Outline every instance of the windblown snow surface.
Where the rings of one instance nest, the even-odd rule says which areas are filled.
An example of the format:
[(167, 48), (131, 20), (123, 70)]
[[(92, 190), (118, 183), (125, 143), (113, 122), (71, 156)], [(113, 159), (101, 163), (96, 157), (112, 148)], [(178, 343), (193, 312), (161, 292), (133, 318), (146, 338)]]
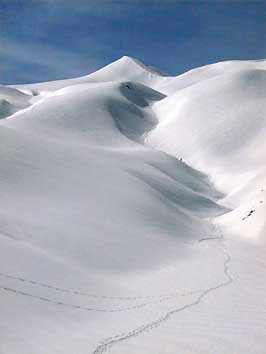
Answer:
[(266, 349), (266, 211), (266, 61), (227, 61), (198, 68), (176, 77), (171, 77), (130, 57), (124, 57), (92, 74), (80, 78), (35, 84), (0, 87), (0, 196), (0, 354), (266, 354)]

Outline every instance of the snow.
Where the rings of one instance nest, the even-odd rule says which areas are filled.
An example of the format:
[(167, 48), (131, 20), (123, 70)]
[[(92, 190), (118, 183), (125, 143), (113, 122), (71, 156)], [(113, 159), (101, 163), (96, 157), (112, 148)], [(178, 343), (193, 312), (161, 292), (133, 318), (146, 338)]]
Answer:
[(0, 210), (0, 354), (61, 354), (86, 353), (139, 354), (162, 353), (221, 354), (225, 353), (262, 354), (265, 349), (266, 306), (265, 259), (266, 172), (265, 167), (266, 107), (265, 103), (266, 71), (265, 61), (233, 61), (218, 63), (195, 69), (176, 77), (171, 77), (130, 57), (124, 57), (92, 74), (79, 78), (42, 83), (0, 87), (1, 107), (0, 136), (1, 173), (0, 178), (1, 205)]
[(31, 97), (29, 95), (25, 94), (20, 91), (10, 87), (0, 85), (0, 119), (3, 119), (21, 109), (28, 107), (30, 105), (30, 101), (29, 103)]

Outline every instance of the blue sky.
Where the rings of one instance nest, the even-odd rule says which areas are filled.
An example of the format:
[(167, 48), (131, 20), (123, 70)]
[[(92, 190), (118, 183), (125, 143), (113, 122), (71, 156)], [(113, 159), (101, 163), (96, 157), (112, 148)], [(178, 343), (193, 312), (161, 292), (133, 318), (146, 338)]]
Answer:
[(125, 55), (133, 56), (170, 74), (179, 74), (191, 68), (218, 61), (232, 59), (254, 59), (266, 57), (265, 27), (266, 23), (266, 0), (127, 0), (0, 0), (0, 83), (4, 84), (34, 82), (85, 75)]

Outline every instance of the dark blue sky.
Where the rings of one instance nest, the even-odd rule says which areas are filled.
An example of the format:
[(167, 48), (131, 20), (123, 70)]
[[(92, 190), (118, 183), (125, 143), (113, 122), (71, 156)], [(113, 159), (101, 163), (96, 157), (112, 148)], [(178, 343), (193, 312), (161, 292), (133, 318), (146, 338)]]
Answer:
[(265, 28), (266, 24), (266, 0), (107, 0), (0, 0), (0, 83), (21, 83), (42, 81), (84, 75), (125, 55), (132, 56), (171, 74), (181, 73), (191, 68), (218, 61), (230, 59), (258, 59), (266, 56)]

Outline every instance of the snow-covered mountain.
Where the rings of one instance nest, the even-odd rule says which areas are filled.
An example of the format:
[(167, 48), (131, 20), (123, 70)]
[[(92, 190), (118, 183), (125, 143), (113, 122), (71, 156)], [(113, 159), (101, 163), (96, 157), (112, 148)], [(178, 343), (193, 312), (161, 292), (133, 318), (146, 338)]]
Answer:
[(266, 347), (265, 332), (266, 284), (264, 278), (266, 267), (266, 206), (266, 155), (266, 61), (231, 61), (204, 66), (175, 77), (171, 77), (130, 57), (124, 57), (95, 72), (80, 78), (41, 83), (0, 87), (0, 148), (0, 202), (0, 354), (80, 354), (84, 353), (139, 354), (218, 354), (231, 353), (262, 354)]

